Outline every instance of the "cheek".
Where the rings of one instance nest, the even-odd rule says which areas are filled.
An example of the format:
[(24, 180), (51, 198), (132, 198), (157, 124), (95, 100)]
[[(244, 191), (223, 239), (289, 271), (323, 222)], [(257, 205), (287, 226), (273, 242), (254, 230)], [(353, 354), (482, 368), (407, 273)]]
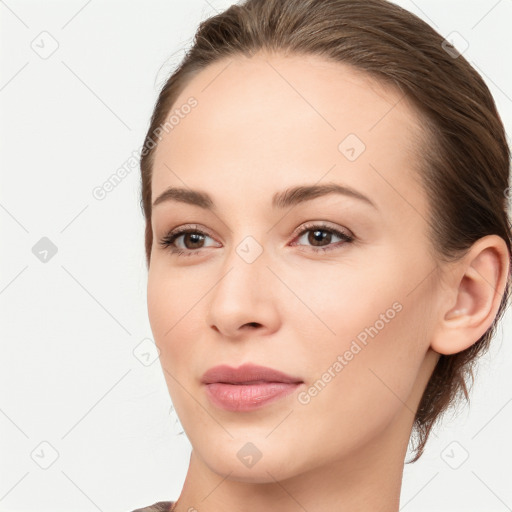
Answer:
[(301, 345), (295, 349), (302, 360), (307, 362), (308, 384), (313, 385), (318, 381), (318, 388), (323, 396), (316, 402), (320, 408), (334, 406), (339, 412), (364, 414), (365, 406), (375, 411), (398, 410), (409, 395), (429, 345), (429, 335), (432, 326), (429, 319), (428, 306), (432, 300), (432, 292), (426, 284), (414, 290), (415, 275), (425, 275), (396, 257), (389, 259), (380, 259), (379, 268), (371, 267), (365, 273), (344, 267), (331, 267), (330, 276), (308, 274), (308, 281), (297, 281), (295, 290), (298, 297), (304, 297), (311, 313), (306, 310), (303, 305), (293, 301), (284, 314), (289, 319), (294, 319), (295, 332), (300, 333)]
[[(351, 309), (338, 315), (335, 327), (339, 336), (323, 339), (332, 341), (319, 349), (309, 351), (307, 388), (302, 396), (295, 417), (297, 424), (290, 426), (289, 432), (308, 430), (313, 438), (325, 438), (330, 440), (328, 451), (316, 454), (320, 458), (332, 457), (331, 450), (340, 453), (362, 446), (381, 434), (400, 416), (412, 424), (416, 405), (410, 401), (424, 357), (422, 339), (418, 339), (415, 323), (419, 315), (419, 307), (403, 300), (402, 307), (387, 324), (375, 322), (374, 308), (363, 313), (352, 305)], [(383, 299), (381, 311), (385, 314), (389, 302)], [(313, 444), (304, 448), (317, 452), (318, 448)], [(303, 443), (297, 435), (296, 443)]]
[(172, 291), (169, 287), (167, 281), (158, 271), (156, 265), (151, 267), (148, 276), (147, 300), (148, 316), (150, 323), (157, 345), (161, 344), (163, 335), (168, 329), (172, 327), (171, 319), (168, 313), (173, 310), (174, 302)]
[(179, 332), (188, 321), (185, 306), (190, 302), (187, 298), (187, 288), (180, 285), (179, 279), (177, 279), (168, 271), (159, 268), (157, 264), (151, 267), (148, 276), (147, 300), (148, 316), (151, 327), (156, 343), (160, 350), (161, 354), (165, 354), (170, 343), (175, 339)]
[(200, 284), (205, 282), (198, 276), (179, 269), (170, 269), (164, 263), (156, 262), (154, 266), (150, 268), (148, 275), (147, 300), (148, 316), (155, 342), (160, 351), (160, 360), (163, 367), (177, 377), (183, 378), (190, 369), (190, 362), (196, 360), (200, 350), (205, 347), (197, 346), (202, 334), (206, 329), (204, 303), (205, 295), (212, 284)]
[[(280, 309), (283, 320), (288, 326), (292, 325), (300, 333), (303, 341), (317, 348), (321, 345), (324, 353), (331, 348), (335, 351), (342, 349), (356, 337), (363, 342), (371, 337), (368, 329), (375, 333), (374, 325), (378, 331), (389, 330), (389, 326), (399, 314), (401, 293), (399, 284), (392, 276), (394, 271), (388, 267), (379, 272), (359, 262), (359, 268), (349, 262), (336, 262), (332, 265), (313, 265), (295, 274), (291, 272), (284, 275), (284, 280), (293, 291), (277, 305)], [(311, 352), (315, 357), (322, 355), (316, 351)]]

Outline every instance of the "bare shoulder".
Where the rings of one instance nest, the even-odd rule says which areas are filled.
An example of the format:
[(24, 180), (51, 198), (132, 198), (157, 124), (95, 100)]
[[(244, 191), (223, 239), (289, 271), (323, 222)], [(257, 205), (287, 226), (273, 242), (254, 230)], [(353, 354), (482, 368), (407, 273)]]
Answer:
[(162, 502), (158, 502), (153, 504), (153, 505), (142, 508), (139, 508), (131, 512), (169, 512), (171, 508), (174, 503), (173, 501), (164, 501)]

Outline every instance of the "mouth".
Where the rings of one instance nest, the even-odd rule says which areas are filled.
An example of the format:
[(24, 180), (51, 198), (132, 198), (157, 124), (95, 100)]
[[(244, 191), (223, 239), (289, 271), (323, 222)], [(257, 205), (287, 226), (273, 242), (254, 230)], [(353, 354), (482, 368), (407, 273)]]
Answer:
[(249, 364), (245, 364), (238, 368), (234, 368), (224, 365), (211, 368), (204, 374), (201, 381), (205, 386), (207, 396), (214, 405), (225, 410), (238, 412), (255, 410), (291, 394), (303, 383), (301, 379), (267, 367)]

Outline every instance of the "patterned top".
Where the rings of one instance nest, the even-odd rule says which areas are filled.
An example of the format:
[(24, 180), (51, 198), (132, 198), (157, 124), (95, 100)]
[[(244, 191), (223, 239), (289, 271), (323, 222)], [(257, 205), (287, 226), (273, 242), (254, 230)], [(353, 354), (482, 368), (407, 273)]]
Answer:
[(161, 501), (163, 502), (158, 502), (153, 504), (153, 505), (142, 508), (137, 509), (132, 511), (133, 512), (169, 512), (174, 503), (174, 501)]

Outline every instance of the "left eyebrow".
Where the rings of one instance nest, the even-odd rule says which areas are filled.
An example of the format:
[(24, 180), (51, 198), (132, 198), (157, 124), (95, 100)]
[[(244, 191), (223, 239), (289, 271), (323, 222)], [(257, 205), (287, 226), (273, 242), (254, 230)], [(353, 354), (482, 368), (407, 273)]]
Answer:
[[(350, 187), (333, 183), (320, 185), (304, 185), (292, 187), (279, 192), (275, 193), (272, 199), (272, 207), (275, 209), (282, 209), (323, 196), (334, 193), (339, 194), (358, 199), (378, 210), (378, 208), (372, 200), (360, 192)], [(197, 206), (207, 210), (215, 210), (215, 205), (210, 195), (203, 191), (174, 187), (169, 187), (161, 194), (156, 198), (152, 205), (154, 207), (163, 202), (168, 201), (176, 201)]]
[(275, 208), (286, 208), (302, 202), (314, 199), (325, 195), (334, 193), (343, 195), (358, 199), (378, 210), (378, 208), (372, 200), (360, 192), (350, 187), (332, 183), (322, 185), (300, 186), (293, 187), (277, 193), (273, 196), (272, 205)]

